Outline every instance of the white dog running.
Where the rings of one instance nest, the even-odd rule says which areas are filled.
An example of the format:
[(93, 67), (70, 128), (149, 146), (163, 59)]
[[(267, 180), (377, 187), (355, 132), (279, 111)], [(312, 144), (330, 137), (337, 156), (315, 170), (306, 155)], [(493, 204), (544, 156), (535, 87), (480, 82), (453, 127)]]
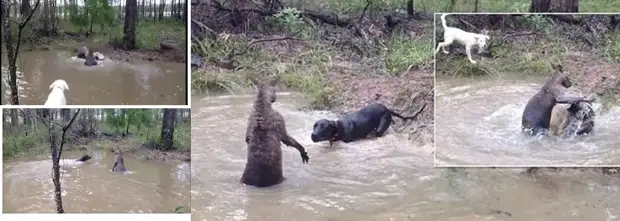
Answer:
[(476, 61), (472, 60), (471, 51), (474, 46), (477, 46), (478, 53), (482, 53), (482, 49), (486, 47), (486, 41), (490, 39), (490, 36), (483, 34), (479, 34), (475, 33), (467, 32), (458, 28), (452, 27), (448, 27), (445, 18), (449, 14), (442, 14), (441, 17), (442, 25), (444, 30), (443, 34), (444, 38), (444, 41), (439, 43), (435, 52), (435, 54), (439, 52), (440, 48), (443, 50), (443, 53), (448, 54), (449, 52), (444, 48), (450, 45), (455, 41), (465, 46), (467, 56), (469, 60), (472, 64), (476, 64)]
[(44, 105), (66, 105), (66, 99), (64, 93), (65, 90), (69, 90), (69, 87), (65, 81), (61, 79), (57, 79), (59, 80), (55, 80), (50, 86), (50, 90), (51, 88), (52, 90), (48, 96), (47, 100)]

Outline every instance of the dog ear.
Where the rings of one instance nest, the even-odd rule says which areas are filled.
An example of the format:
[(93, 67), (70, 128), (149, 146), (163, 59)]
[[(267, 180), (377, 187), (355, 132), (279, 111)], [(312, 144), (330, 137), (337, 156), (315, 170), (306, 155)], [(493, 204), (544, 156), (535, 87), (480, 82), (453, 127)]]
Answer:
[(562, 65), (558, 63), (559, 64), (552, 64), (553, 71), (554, 70), (559, 72), (563, 72), (563, 67)]

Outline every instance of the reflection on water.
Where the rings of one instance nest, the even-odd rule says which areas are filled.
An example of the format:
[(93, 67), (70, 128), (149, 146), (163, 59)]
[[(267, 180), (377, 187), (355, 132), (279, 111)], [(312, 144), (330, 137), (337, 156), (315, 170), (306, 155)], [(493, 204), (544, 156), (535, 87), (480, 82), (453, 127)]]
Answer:
[(339, 143), (330, 149), (326, 143), (312, 143), (309, 137), (313, 122), (322, 117), (333, 119), (335, 115), (325, 112), (309, 112), (297, 110), (305, 103), (297, 94), (280, 94), (274, 107), (285, 117), (289, 133), (307, 149), (310, 157), (310, 164), (302, 164), (297, 151), (290, 147), (282, 146), (284, 175), (286, 179), (282, 184), (264, 189), (241, 185), (240, 180), (246, 160), (245, 129), (252, 104), (253, 96), (230, 96), (208, 97), (193, 101), (192, 114), (192, 220), (262, 220), (279, 221), (302, 220), (307, 221), (322, 220), (468, 220), (561, 220), (566, 221), (607, 220), (620, 215), (620, 180), (590, 172), (550, 173), (543, 172), (534, 178), (520, 173), (525, 169), (509, 169), (499, 170), (485, 169), (449, 170), (432, 168), (432, 146), (414, 146), (402, 135), (389, 131), (384, 138), (365, 140), (347, 144)]
[(474, 80), (452, 79), (450, 80), (437, 80), (436, 113), (436, 123), (437, 163), (443, 165), (583, 165), (601, 165), (620, 164), (620, 140), (616, 139), (620, 131), (620, 108), (616, 107), (607, 112), (598, 113), (595, 126), (595, 133), (589, 136), (566, 139), (561, 139), (554, 137), (527, 137), (521, 134), (521, 118), (523, 110), (527, 102), (539, 89), (544, 79), (514, 80)]
[[(136, 60), (129, 63), (112, 60), (109, 57), (99, 65), (90, 67), (83, 65), (84, 61), (72, 58), (73, 54), (68, 52), (44, 51), (20, 52), (21, 61), (17, 61), (18, 71), (24, 75), (19, 80), (20, 104), (44, 104), (50, 91), (49, 85), (56, 79), (63, 79), (68, 83), (70, 90), (66, 92), (68, 104), (95, 105), (127, 104), (134, 105), (154, 105), (158, 104), (165, 105), (181, 105), (186, 103), (186, 64), (156, 61), (151, 62)], [(6, 59), (2, 59), (2, 77), (5, 89), (3, 98), (3, 104), (8, 103), (8, 95), (10, 91), (8, 84), (8, 73)]]
[[(61, 163), (63, 206), (66, 212), (75, 213), (168, 213), (178, 206), (189, 205), (190, 197), (190, 165), (186, 163), (172, 164), (157, 162), (145, 162), (125, 156), (125, 164), (131, 172), (124, 175), (111, 172), (111, 168), (114, 162), (114, 153), (98, 152), (89, 153), (93, 158), (82, 164), (78, 164), (73, 161), (85, 153), (62, 153), (65, 158)], [(22, 158), (9, 162), (4, 162), (3, 189), (3, 212), (33, 213), (55, 212), (54, 189), (51, 177), (51, 158), (43, 156)]]

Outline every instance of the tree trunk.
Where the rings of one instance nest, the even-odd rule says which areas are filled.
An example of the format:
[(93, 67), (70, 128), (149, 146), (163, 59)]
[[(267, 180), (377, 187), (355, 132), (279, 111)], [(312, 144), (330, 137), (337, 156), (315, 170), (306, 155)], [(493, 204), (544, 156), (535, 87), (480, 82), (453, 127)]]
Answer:
[(161, 137), (161, 147), (162, 151), (168, 151), (173, 149), (173, 136), (175, 124), (176, 113), (176, 109), (164, 109), (163, 114), (162, 129), (160, 139)]
[(56, 203), (56, 207), (57, 213), (64, 213), (62, 202), (61, 191), (59, 163), (60, 156), (60, 152), (56, 143), (56, 126), (54, 118), (55, 114), (53, 109), (49, 109), (48, 118), (49, 133), (50, 149), (52, 157), (53, 165), (52, 169), (53, 173), (52, 174), (52, 178), (54, 186), (54, 198)]
[(161, 1), (161, 2), (159, 6), (159, 21), (162, 21), (163, 19), (164, 14), (165, 10), (165, 1)]
[(24, 17), (28, 15), (31, 9), (30, 10), (30, 5), (29, 0), (22, 0), (21, 3), (21, 7), (20, 12), (22, 17)]
[(10, 109), (11, 124), (13, 128), (16, 128), (18, 124), (18, 119), (19, 119), (17, 114), (17, 110), (15, 109)]
[(19, 105), (16, 70), (17, 72), (16, 61), (16, 55), (15, 50), (16, 50), (13, 46), (13, 41), (11, 29), (11, 23), (9, 18), (10, 6), (9, 0), (2, 0), (1, 6), (2, 10), (1, 16), (2, 14), (3, 18), (2, 17), (4, 32), (4, 41), (6, 48), (7, 57), (9, 62), (8, 67), (9, 65), (9, 84), (11, 91), (11, 95), (10, 104), (15, 105)]
[(137, 0), (127, 0), (127, 3), (125, 7), (124, 33), (123, 43), (126, 50), (132, 50), (136, 48), (136, 38), (135, 40), (136, 34), (135, 34), (137, 15)]
[(183, 9), (182, 14), (183, 14), (182, 18), (184, 22), (187, 21), (187, 0), (184, 0), (183, 7)]
[(532, 0), (529, 11), (533, 13), (542, 12), (579, 12), (578, 8), (579, 2), (578, 0)]
[(180, 20), (182, 17), (182, 7), (183, 9), (182, 5), (181, 0), (177, 0), (177, 12), (176, 16), (177, 14), (176, 18)]
[(42, 16), (43, 24), (43, 31), (45, 36), (48, 36), (49, 28), (49, 0), (44, 0), (43, 17)]

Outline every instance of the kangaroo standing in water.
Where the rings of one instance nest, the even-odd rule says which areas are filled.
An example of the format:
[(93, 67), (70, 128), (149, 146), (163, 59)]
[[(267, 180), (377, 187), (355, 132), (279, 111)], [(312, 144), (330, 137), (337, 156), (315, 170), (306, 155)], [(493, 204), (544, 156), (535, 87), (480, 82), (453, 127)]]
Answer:
[(258, 82), (254, 79), (250, 79), (258, 86), (258, 92), (248, 124), (246, 132), (245, 140), (248, 146), (247, 162), (241, 180), (245, 184), (260, 187), (272, 186), (281, 183), (284, 179), (282, 171), (282, 157), (281, 142), (288, 146), (294, 147), (300, 152), (303, 163), (307, 163), (309, 158), (303, 146), (297, 142), (294, 138), (287, 134), (285, 122), (281, 114), (272, 108), (272, 103), (276, 101), (275, 87), (278, 81), (277, 77), (267, 83)]
[(94, 66), (98, 64), (97, 61), (96, 57), (95, 56), (93, 51), (88, 51), (88, 53), (86, 57), (86, 59), (84, 63), (87, 66)]
[(122, 156), (122, 153), (119, 147), (117, 147), (116, 158), (116, 160), (113, 166), (112, 171), (122, 173), (127, 171), (127, 170), (124, 165), (124, 160)]

